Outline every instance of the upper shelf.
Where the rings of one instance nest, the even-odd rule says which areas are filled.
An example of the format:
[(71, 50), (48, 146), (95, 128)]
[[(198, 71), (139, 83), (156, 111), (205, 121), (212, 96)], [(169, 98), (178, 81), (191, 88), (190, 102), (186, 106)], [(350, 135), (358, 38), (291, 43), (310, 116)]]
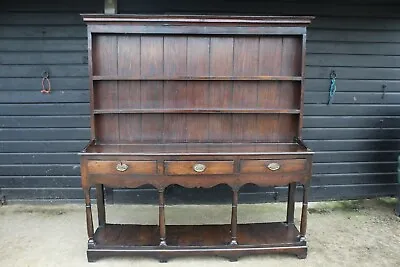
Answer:
[(163, 109), (157, 108), (151, 109), (145, 108), (147, 109), (94, 109), (94, 114), (130, 114), (141, 113), (139, 114), (146, 113), (206, 113), (204, 114), (211, 113), (222, 113), (220, 114), (227, 113), (242, 113), (265, 114), (300, 114), (300, 109), (240, 109), (236, 108), (228, 109), (196, 108), (167, 108)]
[(243, 77), (221, 76), (186, 76), (164, 77), (158, 76), (140, 77), (134, 76), (130, 77), (124, 76), (110, 75), (105, 76), (93, 76), (93, 81), (302, 81), (302, 76), (249, 76)]

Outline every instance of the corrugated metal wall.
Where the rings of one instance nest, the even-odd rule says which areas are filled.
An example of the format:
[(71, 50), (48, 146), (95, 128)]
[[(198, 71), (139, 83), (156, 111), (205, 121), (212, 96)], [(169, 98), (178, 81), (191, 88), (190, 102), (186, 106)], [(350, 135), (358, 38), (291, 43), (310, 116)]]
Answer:
[[(395, 193), (396, 171), (396, 158), (400, 150), (399, 136), (400, 129), (400, 21), (398, 17), (400, 6), (396, 1), (338, 1), (322, 4), (318, 1), (238, 1), (163, 1), (159, 0), (137, 1), (119, 0), (121, 13), (203, 12), (246, 13), (269, 15), (314, 15), (318, 17), (309, 29), (309, 40), (307, 44), (307, 57), (304, 138), (309, 146), (316, 151), (312, 192), (312, 199), (338, 199), (390, 195)], [(85, 145), (89, 137), (89, 117), (87, 69), (86, 30), (78, 13), (102, 11), (103, 1), (36, 1), (6, 0), (0, 4), (0, 75), (0, 193), (10, 199), (34, 200), (39, 199), (81, 199), (78, 151)], [(208, 190), (192, 190), (173, 187), (167, 192), (170, 200), (175, 202), (188, 201), (203, 201), (206, 194), (209, 201), (223, 201), (229, 199), (230, 194), (228, 188), (220, 187)], [(242, 190), (241, 201), (262, 201), (274, 198), (280, 200), (286, 196), (282, 188), (264, 189), (248, 186)], [(118, 190), (111, 195), (115, 201), (149, 202), (156, 198), (155, 191), (146, 188), (132, 191)], [(333, 104), (328, 106), (329, 73), (333, 70), (337, 73), (337, 92)], [(49, 70), (53, 91), (50, 95), (41, 95), (41, 73)]]

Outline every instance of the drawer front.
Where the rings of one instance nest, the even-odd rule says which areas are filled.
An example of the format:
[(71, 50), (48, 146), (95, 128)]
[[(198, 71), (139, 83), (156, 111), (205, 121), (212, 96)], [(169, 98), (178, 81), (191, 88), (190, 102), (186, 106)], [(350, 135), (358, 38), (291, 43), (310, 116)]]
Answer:
[(306, 170), (306, 159), (278, 159), (276, 160), (272, 159), (270, 160), (242, 160), (240, 166), (240, 172), (243, 173), (281, 173), (298, 172)]
[(89, 174), (157, 174), (157, 166), (156, 161), (88, 161), (88, 170)]
[(165, 161), (165, 174), (170, 175), (205, 175), (226, 174), (232, 174), (234, 171), (234, 161)]

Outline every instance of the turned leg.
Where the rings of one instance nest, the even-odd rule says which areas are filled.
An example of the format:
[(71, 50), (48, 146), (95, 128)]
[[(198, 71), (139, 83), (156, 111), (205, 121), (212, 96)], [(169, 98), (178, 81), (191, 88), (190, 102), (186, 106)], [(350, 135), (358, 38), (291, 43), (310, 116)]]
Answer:
[(104, 226), (106, 222), (105, 210), (104, 193), (104, 187), (102, 184), (98, 184), (97, 186), (96, 184), (96, 193), (97, 203), (98, 217), (99, 227), (102, 226)]
[(297, 183), (290, 183), (288, 187), (288, 191), (287, 210), (287, 224), (293, 224), (294, 222), (295, 201), (296, 184)]
[(310, 186), (310, 182), (309, 181), (303, 185), (303, 196), (302, 211), (301, 215), (300, 234), (300, 241), (304, 241), (306, 240), (305, 235), (306, 237), (307, 220), (308, 208), (308, 195)]
[(86, 218), (87, 226), (88, 242), (88, 246), (90, 247), (94, 247), (95, 243), (94, 242), (94, 230), (93, 223), (91, 206), (90, 193), (90, 187), (85, 187), (87, 188), (83, 188), (84, 192), (85, 203), (86, 207)]
[(164, 189), (160, 189), (159, 192), (159, 218), (160, 236), (160, 246), (166, 246), (166, 234), (165, 215), (165, 204)]
[(231, 219), (231, 241), (230, 245), (238, 245), (237, 240), (237, 214), (238, 196), (238, 189), (234, 188), (236, 189), (233, 189), (232, 206)]

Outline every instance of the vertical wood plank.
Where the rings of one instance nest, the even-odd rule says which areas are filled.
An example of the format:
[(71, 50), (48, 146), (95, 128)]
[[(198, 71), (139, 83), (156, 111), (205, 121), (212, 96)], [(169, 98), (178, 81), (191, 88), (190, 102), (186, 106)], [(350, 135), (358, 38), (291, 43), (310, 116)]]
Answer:
[(162, 114), (143, 114), (141, 115), (142, 121), (142, 133), (141, 140), (145, 142), (161, 142), (163, 135), (164, 126), (163, 123), (164, 119), (164, 115)]
[(279, 127), (278, 131), (276, 131), (278, 136), (276, 142), (292, 142), (294, 137), (297, 136), (298, 124), (298, 117), (297, 115), (289, 114), (279, 114), (279, 118), (278, 121)]
[[(210, 39), (203, 37), (188, 37), (187, 44), (187, 76), (209, 76), (209, 49)], [(209, 97), (208, 92), (208, 82), (188, 82), (187, 89), (187, 101), (188, 107), (199, 108), (203, 108), (208, 107), (208, 101)]]
[[(165, 77), (186, 76), (187, 64), (187, 37), (164, 37), (164, 73)], [(186, 100), (187, 96), (186, 91), (186, 81), (164, 81), (164, 108), (182, 108), (186, 107)]]
[(93, 39), (93, 44), (92, 48), (93, 54), (93, 75), (117, 75), (117, 36), (108, 35), (110, 36), (104, 35), (95, 35)]
[[(235, 77), (248, 76), (254, 76), (258, 74), (259, 41), (259, 38), (251, 37), (237, 37), (234, 41), (234, 52), (233, 67), (234, 65), (233, 73)], [(257, 130), (257, 121), (254, 114), (233, 114), (233, 129), (232, 133), (234, 141), (254, 141)], [(251, 108), (257, 105), (257, 83), (253, 82), (241, 82), (233, 82), (233, 108)]]
[(300, 103), (301, 101), (301, 84), (298, 82), (286, 81), (284, 82), (279, 82), (279, 86), (278, 89), (280, 92), (280, 94), (278, 106), (282, 108), (293, 109), (300, 109), (301, 107)]
[[(187, 74), (187, 37), (164, 37), (164, 73), (165, 77), (184, 76)], [(186, 141), (187, 135), (186, 118), (186, 114), (164, 114), (164, 131), (163, 140), (167, 142), (179, 142)], [(164, 108), (181, 108), (186, 106), (186, 82), (172, 81), (164, 82)]]
[(118, 99), (117, 82), (113, 81), (95, 81), (94, 84), (94, 108), (97, 109), (113, 109), (118, 108)]
[(267, 37), (260, 37), (259, 60), (259, 75), (266, 75), (277, 76), (281, 75), (280, 71), (281, 67), (280, 67), (282, 59), (282, 37), (269, 36)]
[(94, 100), (95, 102), (94, 93), (94, 88), (93, 77), (94, 73), (93, 66), (93, 44), (94, 40), (92, 32), (88, 29), (87, 28), (88, 44), (88, 66), (89, 82), (90, 102), (90, 137), (91, 141), (96, 139), (95, 125), (96, 125), (94, 112), (93, 111), (95, 107)]
[[(258, 75), (280, 75), (281, 68), (280, 66), (282, 58), (282, 38), (278, 37), (261, 37), (260, 40), (259, 58), (258, 67)], [(277, 82), (263, 81), (258, 83), (258, 99), (257, 108), (275, 108), (279, 106), (280, 92), (279, 87), (281, 83)]]
[(306, 42), (307, 37), (304, 33), (302, 37), (301, 48), (301, 74), (302, 78), (301, 83), (301, 90), (299, 104), (300, 110), (298, 127), (297, 136), (300, 139), (302, 139), (303, 117), (304, 115), (304, 99), (305, 81), (306, 55), (306, 46), (307, 40)]
[[(140, 75), (140, 37), (136, 36), (119, 36), (117, 40), (118, 50), (118, 75), (124, 77)], [(124, 143), (140, 141), (141, 135), (141, 114), (119, 114), (118, 118), (120, 138), (120, 142)], [(140, 98), (140, 82), (136, 81), (118, 81), (118, 98), (119, 108), (139, 108), (141, 103)]]
[(120, 130), (119, 135), (120, 133), (119, 139), (121, 143), (125, 143), (136, 142), (140, 141), (142, 136), (142, 114), (118, 114), (118, 121)]
[[(280, 75), (281, 68), (280, 66), (282, 58), (282, 37), (261, 37), (260, 40), (258, 71), (258, 75)], [(281, 82), (262, 81), (258, 83), (257, 108), (264, 109), (278, 108), (279, 106), (281, 94)], [(259, 114), (255, 116), (258, 128), (255, 137), (258, 142), (274, 142), (277, 138), (277, 134), (279, 118), (278, 114)]]
[[(200, 37), (188, 37), (187, 46), (187, 76), (209, 76), (209, 52), (210, 38)], [(209, 118), (209, 114), (186, 114), (187, 126), (187, 141), (194, 142), (204, 141), (208, 140), (209, 128), (208, 122)], [(206, 81), (202, 82), (187, 82), (187, 107), (191, 109), (194, 108), (207, 108), (209, 99), (209, 82)]]
[(302, 71), (301, 65), (302, 61), (302, 41), (301, 37), (284, 37), (283, 39), (282, 46), (283, 48), (281, 70), (281, 75), (286, 76), (300, 76)]
[[(93, 72), (94, 75), (117, 75), (117, 40), (116, 36), (94, 36), (92, 48)], [(94, 85), (94, 106), (97, 108), (114, 108), (118, 106), (118, 98), (116, 82), (96, 82)], [(96, 118), (96, 139), (102, 142), (115, 142), (119, 140), (118, 127), (118, 117), (114, 115), (96, 115), (95, 120)], [(109, 127), (109, 130), (105, 129)]]
[[(210, 76), (231, 76), (233, 73), (233, 38), (227, 37), (212, 37), (210, 41)], [(222, 141), (228, 142), (232, 140), (232, 114), (211, 114), (209, 117), (209, 140), (217, 142)], [(215, 108), (230, 108), (232, 105), (232, 93), (233, 83), (224, 81), (216, 81), (210, 83), (209, 100), (209, 106)]]
[[(155, 36), (143, 36), (141, 39), (141, 53), (140, 58), (141, 64), (140, 73), (141, 77), (163, 76), (164, 72), (164, 64), (163, 66), (164, 56), (163, 37)], [(141, 81), (141, 108), (162, 108), (163, 96), (163, 81)], [(142, 141), (161, 141), (163, 129), (163, 114), (154, 114), (150, 115), (142, 115)]]
[(97, 115), (96, 116), (96, 130), (97, 140), (101, 143), (115, 143), (119, 142), (118, 121), (118, 114), (99, 114)]
[[(289, 36), (283, 38), (282, 43), (283, 50), (282, 57), (281, 71), (281, 75), (288, 76), (300, 76), (302, 73), (302, 37), (293, 37)], [(279, 140), (286, 141), (290, 140), (291, 141), (294, 136), (299, 136), (300, 131), (298, 127), (299, 125), (299, 117), (294, 115), (291, 116), (287, 115), (285, 116), (281, 114), (279, 117), (279, 122), (280, 127), (279, 131), (284, 131), (285, 135), (281, 135)], [(301, 91), (300, 94), (297, 94), (298, 98), (301, 99)], [(295, 126), (297, 129), (293, 129)]]
[[(140, 36), (118, 36), (118, 75), (124, 77), (136, 76), (140, 76)], [(119, 81), (118, 84), (119, 108), (140, 108), (140, 82), (136, 81)]]

